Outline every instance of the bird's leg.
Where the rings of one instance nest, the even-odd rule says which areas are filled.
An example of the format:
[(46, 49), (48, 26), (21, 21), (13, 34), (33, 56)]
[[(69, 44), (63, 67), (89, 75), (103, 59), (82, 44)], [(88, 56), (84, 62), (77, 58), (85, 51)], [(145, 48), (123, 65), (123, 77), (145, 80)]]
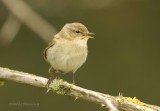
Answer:
[(51, 76), (48, 80), (47, 85), (47, 89), (49, 89), (49, 86), (53, 80), (57, 77), (56, 70), (54, 68), (50, 67), (48, 71), (51, 75)]
[(75, 79), (74, 75), (75, 73), (73, 71), (72, 76), (72, 83), (75, 84)]
[(49, 79), (48, 78), (47, 87), (46, 85), (47, 89), (46, 93), (47, 93), (52, 89), (49, 87), (53, 80), (56, 79), (58, 74), (56, 72), (54, 75), (53, 73)]
[(52, 74), (50, 78), (48, 79), (47, 86), (47, 90), (49, 87), (49, 86), (52, 82), (57, 76), (57, 74)]

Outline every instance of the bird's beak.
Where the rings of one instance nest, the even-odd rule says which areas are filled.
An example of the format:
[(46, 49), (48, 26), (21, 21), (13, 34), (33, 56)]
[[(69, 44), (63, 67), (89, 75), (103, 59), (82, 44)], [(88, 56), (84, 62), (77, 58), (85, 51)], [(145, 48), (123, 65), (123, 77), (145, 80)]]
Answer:
[(84, 34), (84, 38), (95, 38), (91, 36), (95, 35), (96, 34), (89, 32), (85, 35)]

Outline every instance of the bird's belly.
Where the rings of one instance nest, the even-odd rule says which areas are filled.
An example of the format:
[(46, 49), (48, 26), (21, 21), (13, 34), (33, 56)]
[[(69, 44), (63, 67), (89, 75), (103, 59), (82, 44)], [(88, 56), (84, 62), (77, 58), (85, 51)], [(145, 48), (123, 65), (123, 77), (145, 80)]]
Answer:
[(47, 56), (47, 58), (49, 62), (54, 69), (59, 70), (65, 73), (70, 72), (74, 72), (80, 67), (81, 67), (86, 60), (87, 54), (87, 48), (83, 47), (79, 48), (73, 47), (61, 47), (57, 46), (56, 48), (56, 46), (51, 48), (48, 51), (48, 52), (50, 56)]

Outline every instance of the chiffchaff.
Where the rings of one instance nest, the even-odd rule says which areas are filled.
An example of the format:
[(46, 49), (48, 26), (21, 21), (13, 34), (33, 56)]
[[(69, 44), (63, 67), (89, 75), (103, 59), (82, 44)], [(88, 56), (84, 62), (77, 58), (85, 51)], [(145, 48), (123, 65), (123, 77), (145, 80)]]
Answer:
[(61, 30), (61, 31), (56, 34), (46, 48), (44, 52), (44, 57), (46, 60), (51, 66), (49, 70), (49, 73), (51, 73), (55, 76), (53, 76), (49, 79), (48, 84), (50, 84), (55, 77), (56, 72), (57, 73), (61, 73), (63, 74), (71, 72), (73, 73), (73, 83), (75, 83), (74, 76), (75, 72), (85, 63), (87, 56), (88, 51), (87, 46), (87, 42), (89, 38), (94, 38), (89, 35), (93, 35), (93, 33), (90, 33), (86, 27), (83, 24), (79, 23), (69, 23), (65, 25), (64, 26)]

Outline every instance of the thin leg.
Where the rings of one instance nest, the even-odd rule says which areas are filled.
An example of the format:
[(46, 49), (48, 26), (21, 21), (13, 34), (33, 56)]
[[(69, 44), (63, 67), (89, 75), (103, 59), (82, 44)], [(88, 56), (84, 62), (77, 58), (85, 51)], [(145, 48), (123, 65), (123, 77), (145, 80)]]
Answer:
[(75, 79), (74, 75), (75, 73), (73, 71), (72, 76), (72, 81), (74, 85), (75, 83)]
[(57, 77), (57, 74), (52, 74), (50, 78), (48, 80), (47, 84), (47, 88), (49, 88), (49, 86), (53, 80)]

